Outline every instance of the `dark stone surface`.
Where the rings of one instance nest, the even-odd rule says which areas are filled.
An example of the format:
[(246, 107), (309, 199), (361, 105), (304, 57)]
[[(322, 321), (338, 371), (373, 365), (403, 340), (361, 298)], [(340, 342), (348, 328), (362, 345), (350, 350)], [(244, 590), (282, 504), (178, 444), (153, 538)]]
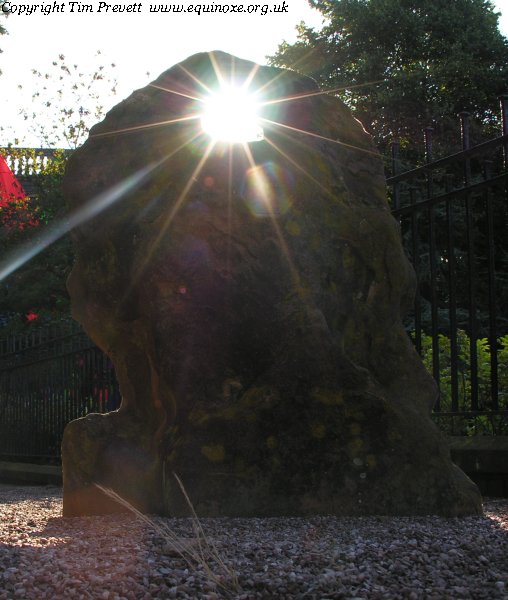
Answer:
[[(474, 514), (482, 511), (478, 490), (451, 461), (447, 444), (429, 417), (437, 392), (432, 378), (427, 373), (402, 327), (401, 316), (411, 305), (416, 279), (401, 247), (399, 231), (387, 205), (382, 162), (364, 129), (337, 98), (316, 94), (315, 82), (286, 71), (254, 65), (221, 53), (195, 55), (164, 73), (150, 86), (137, 91), (113, 109), (69, 161), (64, 186), (69, 206), (77, 210), (96, 200), (107, 208), (74, 231), (76, 262), (69, 281), (74, 316), (114, 361), (123, 396), (120, 412), (101, 417), (94, 415), (68, 425), (63, 445), (64, 511), (71, 515), (114, 510), (90, 483), (96, 480), (112, 487), (143, 509), (182, 515), (189, 511), (171, 472), (179, 474), (199, 515), (362, 514)], [(197, 119), (180, 120), (199, 113), (200, 103), (194, 100), (215, 84), (214, 66), (241, 79), (253, 74), (251, 89), (261, 89), (265, 100), (289, 99), (266, 104), (263, 109), (265, 140), (242, 145), (210, 147)]]

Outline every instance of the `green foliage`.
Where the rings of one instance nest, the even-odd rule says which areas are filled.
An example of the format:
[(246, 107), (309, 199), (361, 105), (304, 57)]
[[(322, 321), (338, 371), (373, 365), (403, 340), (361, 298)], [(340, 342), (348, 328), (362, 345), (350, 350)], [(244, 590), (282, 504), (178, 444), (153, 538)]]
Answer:
[[(69, 236), (67, 235), (51, 245), (43, 249), (33, 258), (0, 283), (0, 316), (9, 317), (8, 323), (2, 327), (2, 335), (24, 330), (47, 319), (56, 319), (69, 315), (69, 300), (65, 285), (73, 260), (72, 250)], [(0, 254), (5, 258), (18, 249), (28, 245), (40, 244), (39, 235), (47, 224), (60, 220), (64, 211), (61, 187), (67, 156), (64, 151), (56, 151), (42, 162), (40, 153), (32, 149), (11, 149), (9, 154), (27, 165), (38, 164), (37, 173), (30, 178), (33, 193), (24, 203), (24, 211), (13, 211), (10, 222), (0, 227)]]
[[(0, 214), (0, 254), (7, 257), (20, 248), (41, 245), (40, 252), (0, 283), (0, 317), (3, 321), (2, 335), (28, 329), (44, 321), (68, 316), (70, 311), (66, 283), (73, 261), (73, 255), (69, 235), (65, 234), (56, 242), (45, 248), (41, 235), (46, 225), (64, 223), (64, 203), (62, 191), (62, 182), (69, 151), (57, 149), (50, 152), (24, 148), (18, 149), (10, 147), (7, 153), (21, 165), (22, 183), (30, 186), (30, 198), (22, 204), (9, 206), (9, 213), (5, 212), (3, 222)], [(104, 65), (90, 66), (83, 70), (76, 65), (68, 65), (64, 55), (60, 55), (46, 74), (33, 69), (36, 82), (32, 89), (33, 111), (22, 110), (25, 120), (31, 122), (43, 148), (67, 147), (75, 148), (83, 142), (91, 126), (104, 116), (104, 99), (116, 92), (116, 81), (107, 74)]]
[(498, 16), (489, 0), (431, 0), (424, 3), (414, 0), (311, 0), (311, 4), (327, 17), (327, 23), (318, 31), (301, 24), (298, 29), (298, 39), (294, 44), (282, 43), (271, 60), (272, 65), (295, 69), (316, 79), (324, 89), (335, 90), (353, 110), (355, 115), (374, 136), (379, 146), (398, 135), (403, 141), (419, 139), (423, 127), (436, 122), (436, 136), (448, 137), (451, 128), (457, 131), (456, 114), (462, 110), (469, 110), (482, 123), (482, 128), (490, 138), (490, 128), (498, 123), (498, 95), (505, 92), (508, 73), (508, 43), (498, 30)]
[[(478, 408), (484, 415), (471, 418), (461, 417), (453, 423), (452, 431), (450, 428), (450, 422), (437, 418), (449, 433), (459, 433), (471, 435), (479, 433), (496, 434), (508, 434), (508, 416), (488, 415), (494, 408), (491, 378), (492, 358), (491, 348), (487, 338), (479, 338), (476, 343), (476, 350), (478, 381)], [(471, 411), (472, 382), (471, 377), (471, 340), (464, 330), (457, 330), (457, 370), (458, 410), (462, 412)], [(452, 358), (451, 339), (445, 335), (439, 334), (439, 374), (440, 396), (440, 412), (447, 413), (453, 411), (452, 398)], [(508, 334), (497, 339), (498, 411), (508, 411)], [(422, 344), (421, 353), (424, 364), (429, 372), (433, 373), (433, 359), (432, 336), (422, 333), (421, 340)]]

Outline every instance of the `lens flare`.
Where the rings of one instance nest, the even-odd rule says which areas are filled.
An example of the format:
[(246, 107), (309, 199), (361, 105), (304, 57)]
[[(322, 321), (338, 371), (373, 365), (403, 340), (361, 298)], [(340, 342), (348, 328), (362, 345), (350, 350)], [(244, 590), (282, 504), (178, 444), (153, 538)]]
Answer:
[[(156, 250), (176, 214), (186, 200), (193, 185), (215, 147), (216, 143), (224, 142), (230, 144), (228, 201), (232, 198), (232, 144), (241, 144), (250, 165), (243, 185), (242, 196), (252, 214), (258, 217), (271, 217), (283, 252), (287, 258), (290, 270), (297, 281), (298, 275), (292, 262), (276, 217), (285, 214), (291, 206), (294, 185), (293, 176), (286, 170), (272, 162), (258, 165), (254, 159), (248, 142), (264, 140), (277, 154), (326, 193), (334, 197), (334, 191), (326, 187), (269, 137), (271, 132), (296, 134), (322, 140), (367, 154), (378, 154), (372, 150), (355, 146), (300, 128), (260, 116), (260, 107), (295, 102), (308, 97), (331, 94), (345, 88), (317, 91), (269, 99), (269, 89), (283, 73), (283, 71), (254, 92), (247, 90), (254, 82), (259, 66), (254, 66), (248, 76), (238, 86), (233, 83), (235, 75), (233, 70), (224, 72), (212, 53), (209, 58), (215, 72), (217, 88), (215, 92), (195, 74), (180, 66), (189, 78), (196, 83), (200, 93), (189, 93), (155, 84), (149, 85), (171, 95), (178, 95), (191, 101), (193, 109), (179, 117), (90, 135), (94, 137), (113, 136), (172, 126), (197, 119), (201, 122), (201, 131), (183, 142), (180, 146), (160, 161), (138, 171), (91, 200), (61, 221), (54, 222), (29, 241), (15, 250), (11, 254), (0, 259), (0, 282), (71, 230), (97, 216), (144, 182), (153, 170), (185, 147), (192, 147), (201, 153), (201, 158), (169, 214), (159, 234), (154, 240), (145, 257), (146, 263)], [(216, 180), (209, 174), (204, 181), (205, 188), (213, 188)], [(292, 235), (296, 235), (297, 228), (291, 220), (285, 229)], [(133, 277), (132, 286), (144, 269), (142, 264)], [(185, 293), (187, 288), (181, 287), (179, 293)], [(204, 110), (195, 110), (200, 103)], [(203, 139), (204, 132), (211, 140)], [(378, 81), (358, 85), (372, 85)]]
[(0, 282), (52, 244), (61, 238), (73, 229), (95, 217), (133, 191), (144, 182), (152, 171), (164, 161), (159, 161), (141, 169), (104, 192), (98, 195), (73, 213), (61, 220), (53, 223), (37, 236), (19, 247), (0, 262)]
[(259, 112), (259, 105), (252, 94), (248, 93), (245, 89), (232, 86), (223, 86), (220, 91), (204, 99), (204, 109), (201, 116), (201, 126), (204, 132), (217, 142), (241, 143), (263, 140), (263, 130), (260, 124)]
[(279, 216), (285, 214), (290, 207), (292, 200), (292, 190), (294, 183), (291, 174), (281, 167), (273, 162), (268, 162), (260, 165), (256, 165), (250, 168), (246, 173), (242, 191), (242, 195), (251, 213), (256, 217)]

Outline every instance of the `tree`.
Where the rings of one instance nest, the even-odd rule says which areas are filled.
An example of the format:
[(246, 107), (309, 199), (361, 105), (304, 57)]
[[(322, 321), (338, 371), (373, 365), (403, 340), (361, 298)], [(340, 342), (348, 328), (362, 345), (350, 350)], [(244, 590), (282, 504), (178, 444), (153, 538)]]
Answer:
[[(91, 126), (103, 118), (105, 111), (104, 102), (116, 94), (117, 81), (107, 73), (104, 65), (100, 64), (84, 69), (67, 61), (65, 55), (60, 54), (46, 73), (34, 69), (31, 71), (37, 81), (32, 94), (32, 109), (25, 108), (20, 111), (25, 120), (31, 124), (31, 131), (39, 138), (41, 147), (49, 148), (62, 147), (76, 148), (83, 143)], [(95, 56), (96, 62), (100, 62), (102, 52), (98, 51)], [(110, 68), (115, 69), (115, 64), (111, 63)]]
[(329, 20), (319, 32), (300, 23), (296, 44), (283, 42), (270, 60), (272, 65), (293, 68), (316, 79), (324, 89), (335, 90), (350, 105), (356, 116), (373, 136), (381, 149), (395, 136), (403, 140), (420, 138), (424, 126), (435, 125), (437, 138), (457, 129), (456, 113), (467, 109), (481, 124), (481, 133), (491, 136), (491, 128), (498, 125), (499, 95), (506, 91), (508, 76), (508, 42), (498, 31), (498, 16), (489, 0), (429, 0), (425, 3), (418, 0), (308, 0)]
[[(61, 239), (39, 252), (28, 262), (15, 271), (0, 284), (0, 315), (4, 324), (0, 336), (21, 330), (45, 320), (59, 318), (69, 315), (69, 300), (65, 283), (73, 263), (73, 256), (69, 235), (64, 235)], [(51, 159), (43, 162), (37, 176), (31, 176), (32, 192), (31, 197), (14, 201), (0, 207), (0, 256), (9, 257), (13, 251), (33, 245), (42, 245), (44, 226), (59, 220), (64, 214), (64, 205), (61, 187), (67, 156), (64, 151), (55, 151)], [(37, 151), (30, 149), (10, 149), (9, 154), (26, 163), (36, 163)]]
[(65, 211), (62, 190), (62, 180), (70, 151), (57, 148), (63, 146), (75, 148), (82, 143), (93, 123), (104, 115), (104, 106), (101, 100), (115, 92), (117, 82), (109, 77), (104, 66), (98, 66), (90, 71), (82, 70), (76, 65), (68, 65), (64, 55), (60, 55), (46, 74), (33, 70), (37, 83), (33, 97), (33, 111), (23, 111), (26, 120), (32, 120), (42, 146), (53, 150), (50, 160), (39, 161), (38, 150), (9, 148), (7, 152), (26, 165), (40, 164), (35, 175), (30, 176), (31, 188), (30, 198), (0, 207), (0, 256), (8, 256), (18, 248), (30, 245), (45, 245), (41, 241), (45, 225), (62, 222), (62, 237), (51, 245), (40, 250), (33, 258), (0, 282), (0, 320), (6, 322), (0, 333), (0, 337), (38, 324), (42, 321), (69, 316), (69, 299), (66, 288), (66, 281), (73, 262), (73, 254), (70, 240), (64, 229), (63, 218)]
[[(7, 30), (5, 28), (0, 21), (0, 35), (4, 35), (7, 34)], [(0, 70), (0, 76), (2, 73), (1, 68)], [(2, 53), (2, 51), (0, 48), (0, 53)]]

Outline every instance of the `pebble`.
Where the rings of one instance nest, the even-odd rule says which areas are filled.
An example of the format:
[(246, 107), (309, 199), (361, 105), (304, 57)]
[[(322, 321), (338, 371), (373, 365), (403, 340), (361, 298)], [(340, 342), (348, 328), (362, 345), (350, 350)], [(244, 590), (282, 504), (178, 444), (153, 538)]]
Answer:
[[(249, 519), (202, 519), (206, 539), (196, 544), (192, 520), (153, 518), (158, 524), (169, 527), (185, 548), (184, 556), (168, 549), (168, 541), (130, 514), (67, 519), (61, 517), (62, 500), (60, 488), (7, 486), (0, 484), (0, 600), (22, 599), (27, 600), (77, 598), (107, 600), (145, 600), (167, 598), (207, 600), (274, 600), (382, 600), (508, 600), (508, 500), (486, 501), (485, 516), (454, 519), (434, 517), (403, 518), (383, 517), (344, 518), (332, 517)], [(194, 550), (204, 549), (206, 559), (195, 560)]]

